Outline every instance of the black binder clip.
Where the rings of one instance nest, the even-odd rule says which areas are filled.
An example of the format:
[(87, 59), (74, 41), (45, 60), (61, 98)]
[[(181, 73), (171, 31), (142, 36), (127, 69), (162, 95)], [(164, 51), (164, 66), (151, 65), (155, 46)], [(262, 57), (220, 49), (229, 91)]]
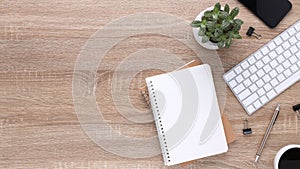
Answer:
[(249, 27), (246, 33), (247, 36), (253, 36), (257, 38), (257, 39), (261, 39), (263, 37), (259, 34), (255, 33), (255, 28), (251, 27)]
[(299, 113), (300, 109), (300, 104), (296, 105), (295, 106), (294, 104), (293, 109), (297, 115), (298, 116), (298, 120), (300, 120), (300, 111)]
[(248, 128), (248, 120), (246, 119), (244, 119), (244, 125), (243, 134), (246, 135), (252, 134), (252, 129), (250, 128)]

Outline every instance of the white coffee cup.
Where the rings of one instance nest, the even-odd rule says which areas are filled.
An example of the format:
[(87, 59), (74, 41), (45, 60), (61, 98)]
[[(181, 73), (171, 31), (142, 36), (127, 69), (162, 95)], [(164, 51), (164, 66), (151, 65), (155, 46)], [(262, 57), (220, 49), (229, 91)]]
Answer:
[[(288, 145), (280, 149), (277, 153), (274, 159), (274, 169), (280, 169), (279, 166), (279, 162), (283, 154), (287, 151), (293, 148), (300, 148), (300, 145), (292, 144), (290, 145)], [(300, 158), (299, 156), (299, 160), (300, 162)]]

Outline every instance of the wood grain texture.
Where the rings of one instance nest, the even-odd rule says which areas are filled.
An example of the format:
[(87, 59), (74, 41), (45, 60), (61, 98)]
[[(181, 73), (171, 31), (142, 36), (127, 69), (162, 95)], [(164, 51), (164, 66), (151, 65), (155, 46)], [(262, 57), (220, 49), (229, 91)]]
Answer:
[[(167, 0), (162, 1), (156, 0), (151, 1), (139, 0), (89, 0), (85, 1), (65, 0), (60, 1), (38, 0), (13, 1), (1, 0), (0, 6), (0, 168), (110, 168), (114, 169), (149, 168), (164, 168), (161, 155), (148, 158), (138, 159), (121, 157), (106, 151), (93, 142), (83, 131), (78, 120), (74, 107), (72, 93), (72, 85), (73, 73), (77, 58), (83, 46), (94, 33), (115, 19), (137, 13), (146, 12), (158, 12), (170, 14), (191, 22), (201, 10), (213, 5), (217, 1), (209, 0), (179, 0), (175, 1)], [(282, 147), (288, 144), (300, 144), (299, 122), (291, 107), (300, 102), (300, 83), (298, 82), (249, 118), (229, 89), (227, 89), (225, 112), (232, 124), (237, 136), (237, 141), (229, 146), (228, 153), (198, 160), (190, 166), (176, 166), (167, 168), (229, 168), (262, 168), (269, 169), (273, 167), (273, 159), (277, 151)], [(159, 47), (174, 53), (186, 62), (197, 58), (189, 48), (169, 37), (150, 34), (144, 34), (127, 38), (119, 43), (107, 53), (97, 72), (101, 80), (96, 81), (96, 102), (103, 112), (103, 116), (113, 129), (131, 137), (145, 138), (155, 136), (156, 132), (154, 123), (140, 124), (129, 121), (117, 112), (111, 93), (111, 85), (114, 71), (120, 62), (127, 56), (142, 49)], [(300, 18), (300, 1), (290, 0), (293, 4), (293, 9), (275, 29), (269, 29), (243, 6), (235, 0), (220, 0), (223, 4), (227, 2), (231, 7), (239, 6), (241, 12), (238, 17), (245, 21), (241, 31), (243, 39), (238, 41), (234, 41), (230, 49), (223, 49), (218, 51), (226, 72)], [(281, 103), (282, 110), (275, 125), (257, 166), (251, 165), (255, 154), (277, 102)], [(145, 70), (136, 75), (130, 86), (129, 97), (134, 107), (142, 111), (148, 111), (137, 89), (143, 85), (143, 79), (157, 72), (157, 70)], [(257, 32), (264, 36), (261, 40), (246, 36), (245, 32), (249, 26), (255, 27)], [(246, 137), (242, 135), (243, 121), (247, 117), (254, 134)], [(124, 75), (132, 72), (123, 70)]]

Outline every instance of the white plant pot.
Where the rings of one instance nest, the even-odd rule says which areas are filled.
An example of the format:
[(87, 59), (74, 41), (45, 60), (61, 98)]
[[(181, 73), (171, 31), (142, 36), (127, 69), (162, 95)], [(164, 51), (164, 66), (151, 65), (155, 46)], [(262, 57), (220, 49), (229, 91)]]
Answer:
[[(193, 34), (196, 41), (203, 47), (207, 49), (214, 50), (220, 49), (219, 48), (217, 44), (218, 43), (214, 43), (210, 41), (209, 41), (205, 43), (202, 42), (202, 36), (199, 36), (198, 33), (200, 28), (193, 28)], [(203, 17), (205, 11), (212, 10), (214, 9), (213, 5), (212, 7), (210, 7), (206, 9), (199, 13), (197, 17), (196, 16), (195, 20), (200, 20), (201, 22), (202, 15)]]

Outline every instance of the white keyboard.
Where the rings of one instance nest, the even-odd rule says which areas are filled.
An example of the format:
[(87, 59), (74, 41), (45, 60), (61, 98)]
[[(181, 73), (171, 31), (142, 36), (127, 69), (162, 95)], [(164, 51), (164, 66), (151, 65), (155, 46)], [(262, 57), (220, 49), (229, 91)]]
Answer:
[(225, 74), (222, 76), (232, 91), (249, 115), (251, 115), (257, 110), (295, 83), (300, 80), (300, 20), (291, 26), (279, 35), (248, 57)]

